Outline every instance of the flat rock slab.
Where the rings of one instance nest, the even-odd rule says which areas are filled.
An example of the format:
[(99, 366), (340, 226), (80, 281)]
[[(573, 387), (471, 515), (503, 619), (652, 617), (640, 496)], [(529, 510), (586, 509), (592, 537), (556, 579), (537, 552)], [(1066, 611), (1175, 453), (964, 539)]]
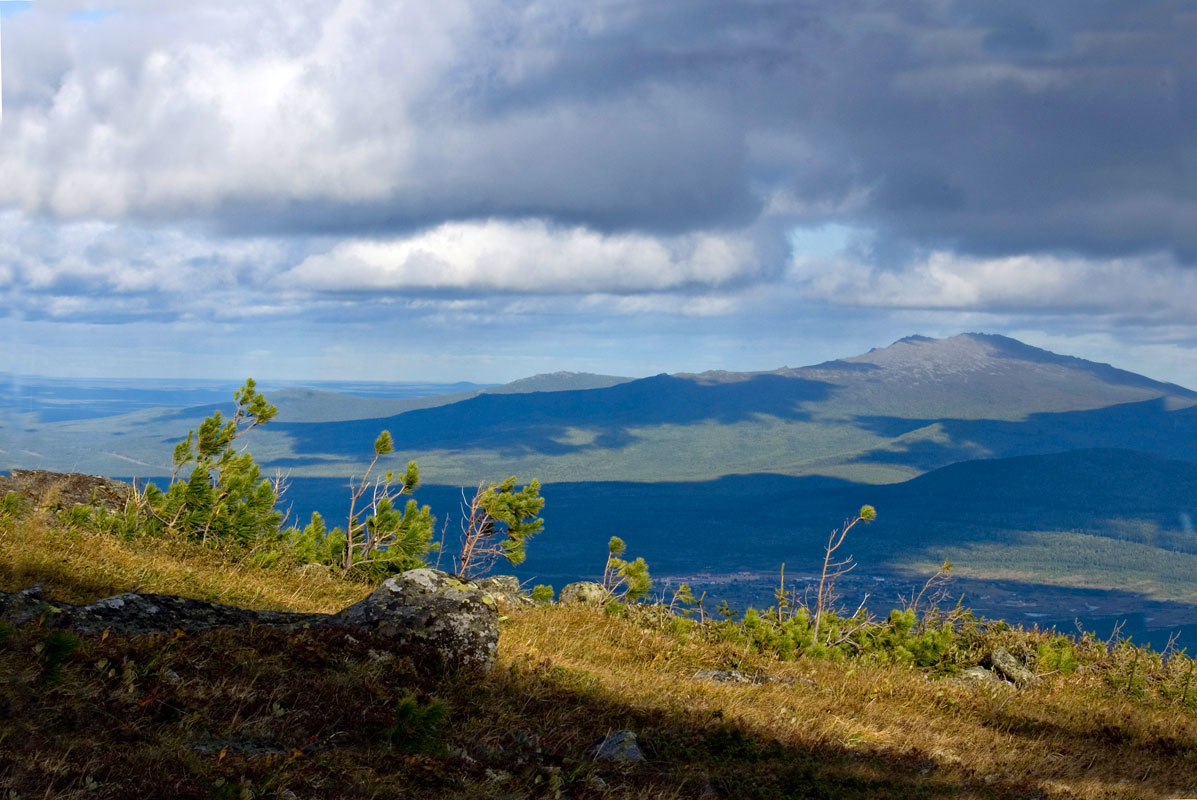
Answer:
[(43, 596), (39, 586), (13, 594), (0, 592), (0, 616), (19, 623), (42, 619), (51, 627), (65, 629), (85, 635), (95, 635), (107, 631), (113, 634), (135, 636), (173, 633), (177, 629), (189, 634), (224, 627), (243, 627), (256, 624), (278, 627), (300, 627), (323, 623), (329, 619), (328, 615), (251, 610), (194, 599), (168, 595), (128, 593), (105, 598), (84, 606), (48, 601)]
[(697, 679), (734, 684), (744, 684), (757, 685), (769, 683), (776, 683), (793, 684), (797, 682), (796, 678), (761, 674), (744, 673), (738, 670), (727, 670), (703, 669), (695, 672), (693, 677)]

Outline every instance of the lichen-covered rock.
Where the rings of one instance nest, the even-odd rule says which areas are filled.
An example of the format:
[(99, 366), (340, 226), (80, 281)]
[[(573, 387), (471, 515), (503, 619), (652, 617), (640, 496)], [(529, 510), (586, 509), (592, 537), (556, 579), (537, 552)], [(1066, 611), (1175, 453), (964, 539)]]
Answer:
[(531, 605), (535, 603), (531, 598), (521, 590), (521, 586), (517, 577), (510, 575), (499, 575), (482, 578), (472, 581), (483, 591), (497, 601), (508, 603), (512, 605)]
[(568, 603), (575, 602), (593, 605), (603, 604), (610, 596), (609, 592), (600, 584), (592, 581), (583, 581), (568, 584), (560, 592), (559, 599), (560, 603)]
[(56, 507), (69, 509), (77, 505), (98, 505), (114, 510), (122, 507), (131, 495), (132, 487), (128, 484), (108, 478), (77, 473), (60, 473), (41, 470), (26, 470), (12, 469), (8, 477), (0, 475), (0, 497), (9, 492), (15, 492), (26, 497), (38, 507)]
[(1032, 682), (1034, 678), (1033, 673), (1024, 666), (1005, 648), (999, 647), (993, 650), (988, 659), (990, 665), (995, 672), (1020, 687), (1025, 686)]
[(498, 633), (498, 612), (494, 599), (475, 584), (433, 569), (422, 568), (408, 571), (388, 579), (369, 596), (335, 615), (330, 622), (334, 624), (350, 624), (364, 626), (392, 640), (396, 646), (411, 652), (440, 660), (447, 667), (490, 667), (497, 651)]
[(16, 622), (24, 622), (39, 616), (46, 604), (42, 584), (37, 584), (16, 593), (11, 593), (0, 591), (0, 618)]
[(983, 683), (992, 682), (1000, 680), (998, 676), (992, 671), (982, 666), (973, 666), (962, 671), (957, 677), (959, 682), (970, 683)]

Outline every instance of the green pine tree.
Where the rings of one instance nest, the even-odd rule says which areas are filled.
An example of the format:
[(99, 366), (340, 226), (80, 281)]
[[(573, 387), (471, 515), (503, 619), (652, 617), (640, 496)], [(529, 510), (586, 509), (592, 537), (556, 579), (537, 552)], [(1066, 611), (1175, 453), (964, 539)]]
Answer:
[[(278, 538), (282, 514), (275, 510), (277, 487), (263, 477), (251, 454), (237, 451), (233, 442), (254, 428), (268, 423), (278, 412), (258, 391), (253, 378), (234, 394), (235, 407), (233, 418), (226, 420), (218, 410), (174, 448), (171, 483), (165, 493), (149, 483), (143, 495), (152, 520), (160, 527), (203, 542), (234, 542), (248, 546)], [(189, 466), (191, 471), (185, 479), (181, 475)]]

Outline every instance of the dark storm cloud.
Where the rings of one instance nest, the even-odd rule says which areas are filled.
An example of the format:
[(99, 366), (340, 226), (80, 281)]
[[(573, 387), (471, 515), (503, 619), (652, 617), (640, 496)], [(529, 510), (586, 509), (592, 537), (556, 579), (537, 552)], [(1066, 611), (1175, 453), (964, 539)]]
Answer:
[(88, 25), (36, 23), (55, 43), (56, 58), (34, 58), (35, 42), (10, 46), (21, 127), (9, 132), (4, 169), (16, 178), (0, 189), (0, 200), (69, 217), (199, 219), (236, 232), (407, 233), (457, 219), (532, 218), (608, 232), (634, 230), (666, 234), (745, 227), (779, 209), (797, 225), (836, 221), (877, 230), (880, 247), (947, 247), (980, 255), (1049, 250), (1103, 256), (1153, 250), (1197, 258), (1197, 166), (1197, 97), (1192, 3), (908, 2), (891, 7), (865, 2), (662, 2), (446, 3), (426, 8), (345, 0), (339, 3), (220, 5), (169, 11), (142, 3)]

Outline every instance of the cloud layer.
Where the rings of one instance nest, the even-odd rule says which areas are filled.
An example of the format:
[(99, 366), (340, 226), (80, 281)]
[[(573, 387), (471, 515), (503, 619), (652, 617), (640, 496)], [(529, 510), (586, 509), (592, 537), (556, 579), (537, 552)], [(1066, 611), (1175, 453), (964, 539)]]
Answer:
[(1197, 232), (1188, 222), (1197, 210), (1197, 81), (1184, 32), (1197, 15), (1180, 4), (1003, 3), (916, 1), (886, 12), (867, 2), (732, 4), (710, 0), (487, 3), (459, 0), (416, 6), (372, 0), (180, 4), (125, 0), (99, 19), (79, 20), (79, 4), (58, 0), (10, 20), (8, 115), (0, 164), (0, 204), (64, 217), (206, 219), (235, 230), (403, 231), (472, 218), (535, 218), (604, 230), (686, 231), (748, 224), (780, 191), (800, 218), (847, 214), (891, 239), (909, 243), (946, 242), (970, 252), (1007, 253), (1059, 247), (1093, 255), (1163, 248), (1189, 261), (1197, 254)]
[[(1190, 51), (1197, 13), (1189, 4), (922, 0), (885, 7), (865, 0), (729, 3), (712, 0), (519, 0), (497, 4), (471, 0), (408, 4), (369, 0), (217, 0), (196, 5), (141, 0), (42, 0), (5, 20), (5, 112), (0, 137), (0, 301), (9, 320), (100, 323), (209, 321), (267, 326), (282, 318), (331, 321), (386, 305), (409, 319), (450, 320), (485, 331), (495, 306), (543, 332), (571, 313), (601, 326), (609, 318), (725, 319), (727, 336), (751, 338), (799, 324), (808, 333), (842, 312), (926, 330), (953, 314), (985, 314), (994, 325), (1053, 327), (1050, 335), (1141, 336), (1152, 328), (1172, 346), (1197, 342), (1191, 312), (1197, 296), (1197, 66)], [(794, 230), (853, 231), (841, 248), (806, 249)]]

